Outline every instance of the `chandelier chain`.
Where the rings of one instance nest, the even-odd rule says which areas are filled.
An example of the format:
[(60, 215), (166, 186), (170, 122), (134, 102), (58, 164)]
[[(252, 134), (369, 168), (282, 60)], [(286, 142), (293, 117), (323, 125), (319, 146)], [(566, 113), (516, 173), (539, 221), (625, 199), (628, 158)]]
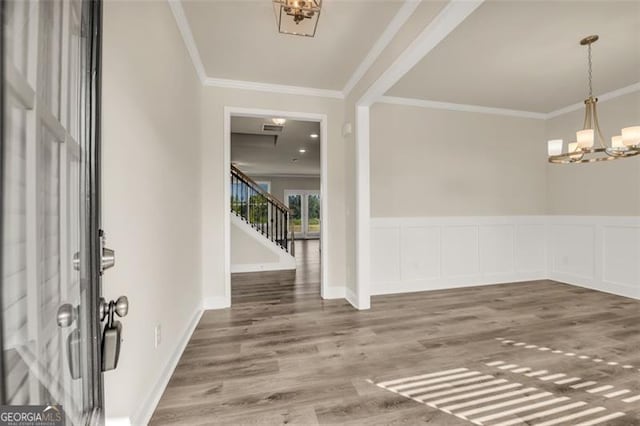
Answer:
[(589, 43), (588, 46), (588, 73), (589, 93), (589, 97), (593, 97), (592, 76), (592, 54), (591, 43)]

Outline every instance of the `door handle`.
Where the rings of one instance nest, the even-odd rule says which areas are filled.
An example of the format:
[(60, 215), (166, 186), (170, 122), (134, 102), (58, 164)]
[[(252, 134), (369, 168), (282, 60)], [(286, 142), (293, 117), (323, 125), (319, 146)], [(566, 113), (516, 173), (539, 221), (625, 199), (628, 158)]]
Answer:
[[(67, 359), (70, 376), (74, 379), (79, 379), (81, 374), (80, 363), (80, 353), (81, 343), (80, 332), (77, 326), (67, 335)], [(71, 326), (78, 316), (78, 308), (68, 303), (59, 306), (57, 314), (57, 323), (59, 327), (64, 328)]]
[(59, 327), (64, 328), (69, 327), (73, 323), (77, 316), (77, 311), (71, 304), (67, 303), (62, 305), (58, 308), (57, 317), (57, 323)]
[[(115, 301), (109, 301), (106, 314), (107, 319), (107, 323), (104, 328), (102, 339), (102, 371), (109, 371), (117, 368), (120, 353), (122, 326), (120, 321), (115, 320), (114, 316), (123, 317), (128, 314), (129, 304), (126, 296), (121, 296)], [(102, 302), (102, 312), (105, 312), (105, 308), (106, 302)]]

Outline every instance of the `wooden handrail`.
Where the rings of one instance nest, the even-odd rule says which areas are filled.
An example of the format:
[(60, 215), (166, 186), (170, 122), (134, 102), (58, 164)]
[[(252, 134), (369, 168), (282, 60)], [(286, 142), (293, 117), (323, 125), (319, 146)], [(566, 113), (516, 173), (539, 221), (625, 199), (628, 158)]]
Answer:
[(290, 212), (290, 210), (283, 202), (279, 200), (271, 194), (260, 187), (258, 183), (248, 176), (235, 166), (232, 163), (231, 167), (232, 173), (236, 173), (240, 177), (257, 192), (262, 196), (266, 198), (281, 209), (287, 212)]

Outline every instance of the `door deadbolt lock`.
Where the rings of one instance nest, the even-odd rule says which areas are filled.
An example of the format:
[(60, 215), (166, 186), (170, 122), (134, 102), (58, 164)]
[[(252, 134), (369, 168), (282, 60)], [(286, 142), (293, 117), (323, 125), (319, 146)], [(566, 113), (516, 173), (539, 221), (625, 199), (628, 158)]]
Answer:
[[(100, 248), (100, 257), (99, 272), (101, 276), (104, 272), (104, 271), (115, 266), (115, 250), (105, 247), (106, 242), (106, 238), (103, 230), (99, 230)], [(79, 272), (81, 265), (80, 252), (75, 252), (72, 259), (73, 269)]]
[(106, 241), (105, 234), (103, 230), (99, 230), (100, 246), (100, 274), (103, 274), (104, 271), (114, 266), (115, 264), (115, 250), (105, 247)]

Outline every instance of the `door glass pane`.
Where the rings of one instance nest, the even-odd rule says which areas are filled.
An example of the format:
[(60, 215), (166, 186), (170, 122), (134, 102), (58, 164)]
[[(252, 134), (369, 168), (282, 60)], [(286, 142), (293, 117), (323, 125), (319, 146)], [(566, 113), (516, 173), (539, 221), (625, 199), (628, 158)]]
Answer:
[[(61, 405), (69, 424), (84, 424), (95, 406), (95, 386), (99, 385), (99, 371), (95, 368), (96, 350), (91, 349), (97, 333), (89, 320), (97, 305), (88, 271), (86, 212), (87, 200), (83, 178), (86, 162), (81, 118), (83, 113), (81, 94), (84, 82), (87, 44), (81, 33), (84, 6), (88, 4), (76, 1), (42, 1), (8, 0), (4, 4), (11, 17), (3, 22), (2, 31), (11, 48), (2, 52), (8, 69), (12, 70), (3, 81), (5, 97), (3, 148), (4, 169), (2, 179), (4, 202), (2, 213), (2, 311), (4, 375), (7, 403), (15, 404)], [(60, 312), (68, 312), (67, 321), (61, 321)]]
[(307, 234), (319, 234), (320, 230), (320, 196), (317, 194), (309, 194), (307, 200), (307, 214), (308, 219), (307, 223), (308, 225)]
[(295, 233), (302, 233), (302, 197), (298, 194), (293, 195), (288, 195), (288, 206), (291, 211), (290, 219), (292, 222), (293, 229)]

